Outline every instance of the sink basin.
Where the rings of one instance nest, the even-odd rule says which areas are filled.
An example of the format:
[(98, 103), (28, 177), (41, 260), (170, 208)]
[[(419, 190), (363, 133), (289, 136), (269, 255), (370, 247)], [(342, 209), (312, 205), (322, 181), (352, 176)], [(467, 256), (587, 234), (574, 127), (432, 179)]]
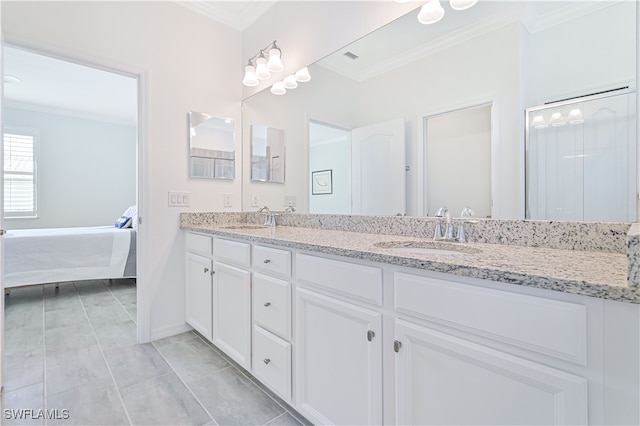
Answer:
[(375, 243), (373, 247), (384, 249), (392, 253), (396, 253), (400, 254), (404, 253), (419, 254), (442, 255), (456, 255), (475, 254), (480, 253), (479, 249), (458, 244), (458, 243), (434, 241), (393, 241), (389, 242), (383, 242)]
[(223, 229), (235, 229), (242, 230), (263, 229), (268, 228), (268, 227), (264, 225), (250, 224), (238, 224), (236, 225), (232, 225), (222, 226)]

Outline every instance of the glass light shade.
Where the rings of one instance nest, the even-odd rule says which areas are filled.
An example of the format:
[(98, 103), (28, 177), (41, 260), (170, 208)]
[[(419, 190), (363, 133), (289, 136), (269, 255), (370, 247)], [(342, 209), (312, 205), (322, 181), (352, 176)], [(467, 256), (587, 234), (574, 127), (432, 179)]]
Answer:
[(542, 115), (536, 115), (531, 122), (531, 126), (537, 129), (540, 129), (548, 127), (548, 125)]
[(561, 113), (560, 112), (556, 112), (551, 115), (550, 121), (552, 126), (555, 127), (563, 126), (567, 123), (566, 122), (563, 118)]
[(311, 80), (311, 76), (310, 75), (307, 67), (304, 67), (296, 72), (294, 76), (295, 80), (299, 82), (307, 82)]
[(579, 124), (584, 123), (584, 117), (582, 111), (579, 109), (572, 109), (569, 113), (568, 120), (569, 118), (569, 123), (574, 124)]
[(418, 15), (418, 21), (423, 24), (431, 24), (435, 23), (439, 21), (443, 18), (445, 12), (441, 5), (439, 0), (431, 0), (422, 6)]
[(256, 59), (256, 76), (259, 80), (263, 80), (267, 79), (271, 77), (271, 74), (267, 66), (267, 60), (262, 56), (261, 56)]
[(289, 75), (283, 80), (283, 84), (284, 88), (289, 89), (294, 89), (298, 87), (298, 83), (296, 80), (294, 75)]
[(274, 48), (269, 50), (269, 54), (268, 58), (267, 67), (271, 72), (279, 72), (283, 70), (283, 64), (281, 60), (281, 53), (280, 49)]
[(271, 93), (275, 94), (276, 95), (282, 95), (286, 94), (286, 90), (282, 82), (280, 81), (275, 83), (274, 83), (272, 87), (271, 88)]
[(470, 8), (476, 4), (478, 0), (450, 0), (450, 5), (452, 9), (460, 11), (460, 10), (464, 10)]
[(257, 79), (255, 71), (255, 67), (251, 65), (247, 65), (245, 68), (245, 74), (242, 82), (245, 86), (254, 87), (252, 86), (257, 86), (259, 83), (258, 79)]

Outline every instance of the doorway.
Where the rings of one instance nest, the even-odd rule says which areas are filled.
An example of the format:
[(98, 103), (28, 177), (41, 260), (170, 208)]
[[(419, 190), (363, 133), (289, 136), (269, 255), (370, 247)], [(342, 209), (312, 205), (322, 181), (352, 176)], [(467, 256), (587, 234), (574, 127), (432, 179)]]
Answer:
[[(138, 94), (139, 76), (105, 70), (101, 67), (89, 66), (14, 46), (3, 45), (3, 60), (5, 81), (2, 99), (4, 150), (16, 153), (8, 158), (13, 162), (8, 166), (6, 154), (3, 166), (3, 228), (10, 233), (20, 230), (52, 234), (94, 228), (113, 230), (118, 219), (126, 215), (130, 217), (129, 226), (137, 228), (140, 180), (140, 136)], [(95, 281), (91, 276), (71, 275), (72, 279), (59, 288), (80, 283), (87, 296), (91, 286), (100, 283), (127, 290), (127, 295), (118, 302), (130, 305), (127, 311), (136, 322), (139, 289), (136, 270), (140, 256), (136, 229), (132, 229), (125, 241), (119, 237), (113, 237), (113, 251), (108, 261), (112, 268), (106, 273), (99, 260), (88, 268), (78, 262), (78, 269), (92, 269), (96, 272)], [(28, 271), (21, 276), (29, 285), (41, 281), (38, 277), (28, 277)], [(3, 260), (8, 257), (6, 235), (4, 241)], [(54, 285), (29, 287), (37, 292), (38, 287), (53, 289)], [(55, 276), (53, 272), (45, 270), (43, 276)], [(15, 289), (25, 289), (18, 279)], [(116, 245), (123, 250), (116, 253)], [(6, 265), (2, 277), (7, 273)]]

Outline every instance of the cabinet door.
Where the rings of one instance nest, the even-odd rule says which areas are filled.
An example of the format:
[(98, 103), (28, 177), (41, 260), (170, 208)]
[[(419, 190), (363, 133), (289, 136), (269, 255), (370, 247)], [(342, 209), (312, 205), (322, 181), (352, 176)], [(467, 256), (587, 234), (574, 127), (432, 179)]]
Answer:
[(329, 424), (382, 424), (382, 353), (381, 314), (337, 299), (302, 289), (296, 289), (296, 408), (314, 423)]
[(218, 262), (214, 262), (213, 307), (213, 343), (246, 369), (250, 369), (251, 339), (251, 285), (250, 272)]
[(191, 253), (187, 253), (186, 258), (186, 262), (187, 266), (186, 271), (187, 275), (186, 280), (186, 315), (185, 313), (186, 322), (205, 337), (211, 340), (212, 336), (212, 263), (210, 259)]
[(583, 378), (430, 329), (401, 320), (396, 320), (396, 424), (587, 424), (587, 381)]

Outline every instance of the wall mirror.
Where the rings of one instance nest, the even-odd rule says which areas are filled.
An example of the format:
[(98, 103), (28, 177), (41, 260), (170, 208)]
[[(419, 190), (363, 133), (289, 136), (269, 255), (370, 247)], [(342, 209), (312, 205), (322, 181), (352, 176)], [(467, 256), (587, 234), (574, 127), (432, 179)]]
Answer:
[(199, 112), (192, 111), (188, 113), (189, 127), (189, 144), (190, 178), (217, 179), (235, 179), (235, 159), (234, 122), (230, 119), (217, 117)]
[(255, 124), (251, 126), (251, 180), (263, 182), (281, 183), (285, 183), (285, 134), (284, 130), (262, 125)]
[[(469, 205), (493, 218), (525, 219), (525, 108), (623, 86), (635, 91), (637, 57), (636, 34), (636, 2), (616, 1), (579, 1), (557, 2), (523, 1), (480, 2), (466, 11), (454, 11), (444, 1), (445, 17), (434, 25), (420, 25), (415, 10), (308, 67), (313, 79), (279, 97), (265, 90), (243, 100), (243, 144), (246, 153), (250, 145), (248, 123), (267, 122), (285, 131), (290, 142), (287, 147), (287, 182), (276, 190), (253, 184), (247, 175), (243, 177), (243, 209), (252, 210), (251, 200), (258, 196), (264, 205), (282, 207), (285, 196), (296, 195), (298, 212), (359, 213), (353, 207), (359, 203), (355, 191), (337, 188), (342, 176), (355, 175), (353, 161), (352, 130), (398, 119), (403, 119), (405, 160), (402, 166), (404, 186), (387, 177), (397, 171), (390, 161), (380, 166), (378, 185), (393, 185), (392, 190), (403, 192), (406, 215), (433, 215), (440, 204), (448, 205), (456, 216), (460, 213), (453, 207)], [(440, 128), (437, 150), (433, 146), (431, 118), (450, 115), (458, 118), (448, 125), (453, 129), (466, 129), (465, 115), (451, 113), (488, 105), (481, 128), (489, 128), (482, 151), (455, 148), (456, 134)], [(315, 155), (320, 145), (311, 139), (312, 122), (348, 132), (334, 141), (343, 153), (342, 164), (319, 164)], [(473, 191), (474, 175), (460, 169), (470, 161), (483, 161), (488, 174), (483, 177), (488, 188), (481, 207), (473, 205), (468, 192), (458, 196), (443, 183), (454, 183), (451, 187)], [(312, 195), (311, 172), (333, 169), (333, 197), (341, 199), (334, 208), (328, 205), (329, 195)], [(437, 171), (427, 165), (440, 160), (438, 152), (452, 154)], [(437, 201), (433, 201), (434, 189), (440, 191)], [(375, 211), (368, 214), (395, 214)], [(577, 188), (565, 187), (569, 193)], [(320, 203), (322, 210), (314, 210)]]

